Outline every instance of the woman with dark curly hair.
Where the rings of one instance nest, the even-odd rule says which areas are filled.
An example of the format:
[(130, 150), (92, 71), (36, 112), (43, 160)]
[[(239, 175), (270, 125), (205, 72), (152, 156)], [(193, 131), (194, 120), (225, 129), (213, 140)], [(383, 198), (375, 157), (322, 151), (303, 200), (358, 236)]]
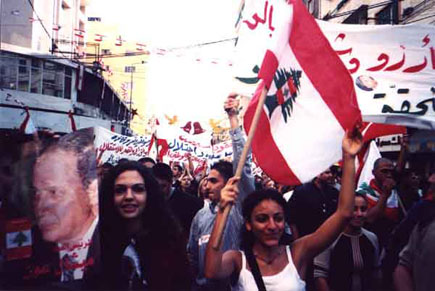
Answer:
[(165, 205), (164, 199), (157, 182), (149, 171), (138, 162), (129, 161), (118, 165), (112, 169), (103, 179), (100, 190), (100, 199), (101, 203), (100, 212), (103, 271), (103, 289), (130, 290), (190, 290), (191, 278), (186, 252), (183, 246), (180, 229)]
[[(347, 133), (342, 142), (343, 158), (343, 175), (342, 184), (337, 211), (312, 234), (297, 239), (289, 245), (284, 244), (285, 212), (285, 200), (279, 192), (273, 189), (255, 191), (244, 200), (242, 210), (245, 222), (242, 239), (242, 251), (229, 250), (224, 253), (220, 250), (220, 246), (213, 248), (212, 243), (207, 244), (205, 273), (206, 277), (215, 279), (232, 278), (232, 290), (248, 290), (301, 291), (306, 289), (305, 278), (307, 267), (314, 257), (328, 247), (338, 236), (351, 218), (353, 213), (355, 178), (355, 157), (362, 145), (362, 138), (357, 129), (352, 134)], [(234, 203), (238, 193), (237, 182), (239, 178), (233, 176), (221, 191), (220, 209), (225, 208), (228, 203)], [(219, 211), (216, 220), (215, 227), (211, 235), (210, 241), (215, 242), (217, 237), (216, 225), (223, 220), (223, 211)]]

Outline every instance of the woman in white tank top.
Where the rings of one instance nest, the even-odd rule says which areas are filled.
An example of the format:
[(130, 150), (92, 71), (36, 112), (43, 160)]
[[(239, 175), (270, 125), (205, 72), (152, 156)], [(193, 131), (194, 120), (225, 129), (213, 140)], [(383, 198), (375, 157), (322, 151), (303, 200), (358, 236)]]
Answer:
[(342, 142), (343, 158), (343, 171), (342, 182), (337, 211), (313, 233), (296, 240), (289, 247), (282, 243), (285, 224), (285, 210), (286, 201), (277, 191), (270, 189), (256, 191), (248, 196), (243, 203), (243, 214), (246, 226), (242, 228), (242, 246), (243, 252), (233, 250), (222, 253), (219, 248), (212, 248), (217, 239), (216, 225), (224, 220), (223, 209), (230, 203), (234, 203), (238, 194), (237, 182), (240, 178), (232, 177), (221, 191), (220, 210), (217, 215), (215, 225), (206, 251), (205, 274), (207, 278), (221, 279), (229, 277), (234, 278), (233, 290), (301, 291), (306, 289), (304, 280), (307, 265), (314, 257), (325, 249), (337, 238), (353, 215), (355, 179), (355, 157), (361, 148), (362, 142), (361, 133), (356, 129), (351, 133), (347, 132)]

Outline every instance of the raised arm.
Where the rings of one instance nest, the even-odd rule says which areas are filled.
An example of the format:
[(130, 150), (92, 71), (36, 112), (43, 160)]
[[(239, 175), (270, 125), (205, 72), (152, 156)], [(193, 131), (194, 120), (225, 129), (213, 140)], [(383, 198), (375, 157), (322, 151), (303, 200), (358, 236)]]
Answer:
[[(236, 169), (240, 159), (245, 144), (245, 140), (243, 136), (242, 131), (239, 124), (238, 115), (239, 100), (236, 98), (238, 94), (231, 93), (227, 98), (224, 104), (224, 109), (227, 113), (230, 125), (230, 135), (232, 140), (233, 154), (233, 164), (234, 170)], [(234, 205), (240, 210), (242, 201), (246, 198), (247, 195), (251, 193), (255, 190), (254, 177), (252, 173), (251, 166), (251, 154), (249, 154), (244, 164), (239, 185), (240, 193), (239, 198)]]
[(355, 128), (352, 132), (346, 132), (345, 136), (342, 143), (343, 157), (343, 166), (342, 185), (339, 196), (338, 207), (335, 213), (320, 226), (317, 231), (310, 235), (301, 238), (294, 242), (294, 255), (295, 263), (298, 269), (303, 266), (330, 245), (338, 236), (341, 233), (352, 217), (354, 204), (355, 182), (355, 157), (362, 146), (362, 138), (359, 130)]
[[(208, 243), (207, 245), (205, 261), (205, 276), (208, 278), (217, 279), (229, 277), (234, 271), (240, 272), (241, 266), (241, 259), (239, 253), (236, 251), (228, 251), (224, 253), (221, 251), (223, 239), (217, 249), (213, 248), (212, 243)], [(219, 203), (219, 210), (216, 216), (216, 220), (210, 238), (209, 242), (214, 242), (217, 236), (216, 225), (220, 224), (223, 218), (223, 209), (230, 203), (234, 203), (237, 199), (239, 191), (237, 185), (239, 178), (235, 177), (231, 177), (228, 181), (225, 187), (221, 191), (221, 199)]]

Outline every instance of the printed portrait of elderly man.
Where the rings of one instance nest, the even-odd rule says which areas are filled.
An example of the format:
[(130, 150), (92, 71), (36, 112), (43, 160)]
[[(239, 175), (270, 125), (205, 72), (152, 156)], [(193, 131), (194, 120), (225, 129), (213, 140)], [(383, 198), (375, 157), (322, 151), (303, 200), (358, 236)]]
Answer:
[(377, 88), (378, 83), (373, 77), (365, 75), (361, 75), (357, 77), (355, 81), (356, 86), (362, 90), (367, 91), (372, 91)]
[(61, 137), (57, 142), (47, 146), (40, 151), (37, 157), (32, 170), (33, 197), (32, 202), (35, 221), (35, 225), (32, 229), (32, 255), (30, 259), (22, 262), (24, 272), (21, 279), (24, 284), (45, 286), (48, 282), (59, 282), (80, 288), (80, 284), (91, 287), (96, 283), (100, 268), (100, 244), (98, 234), (98, 188), (95, 150), (93, 146), (94, 136), (93, 128), (89, 128), (71, 133)]

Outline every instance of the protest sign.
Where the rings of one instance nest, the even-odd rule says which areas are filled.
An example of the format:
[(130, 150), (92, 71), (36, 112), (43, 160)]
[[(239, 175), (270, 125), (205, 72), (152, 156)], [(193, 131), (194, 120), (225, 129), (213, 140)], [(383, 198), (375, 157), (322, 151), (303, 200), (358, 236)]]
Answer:
[[(379, 123), (390, 123), (426, 129), (435, 129), (435, 88), (433, 82), (435, 78), (435, 31), (431, 25), (416, 24), (391, 26), (387, 25), (355, 25), (331, 23), (317, 20), (322, 31), (351, 74), (353, 80), (358, 101), (364, 120)], [(236, 48), (234, 71), (238, 92), (247, 96), (252, 96), (258, 81), (257, 75), (263, 58), (267, 43), (276, 26), (276, 9), (273, 10), (273, 1), (246, 1), (243, 13), (244, 20), (240, 23), (239, 37)], [(331, 70), (334, 68), (318, 68), (324, 70)]]

